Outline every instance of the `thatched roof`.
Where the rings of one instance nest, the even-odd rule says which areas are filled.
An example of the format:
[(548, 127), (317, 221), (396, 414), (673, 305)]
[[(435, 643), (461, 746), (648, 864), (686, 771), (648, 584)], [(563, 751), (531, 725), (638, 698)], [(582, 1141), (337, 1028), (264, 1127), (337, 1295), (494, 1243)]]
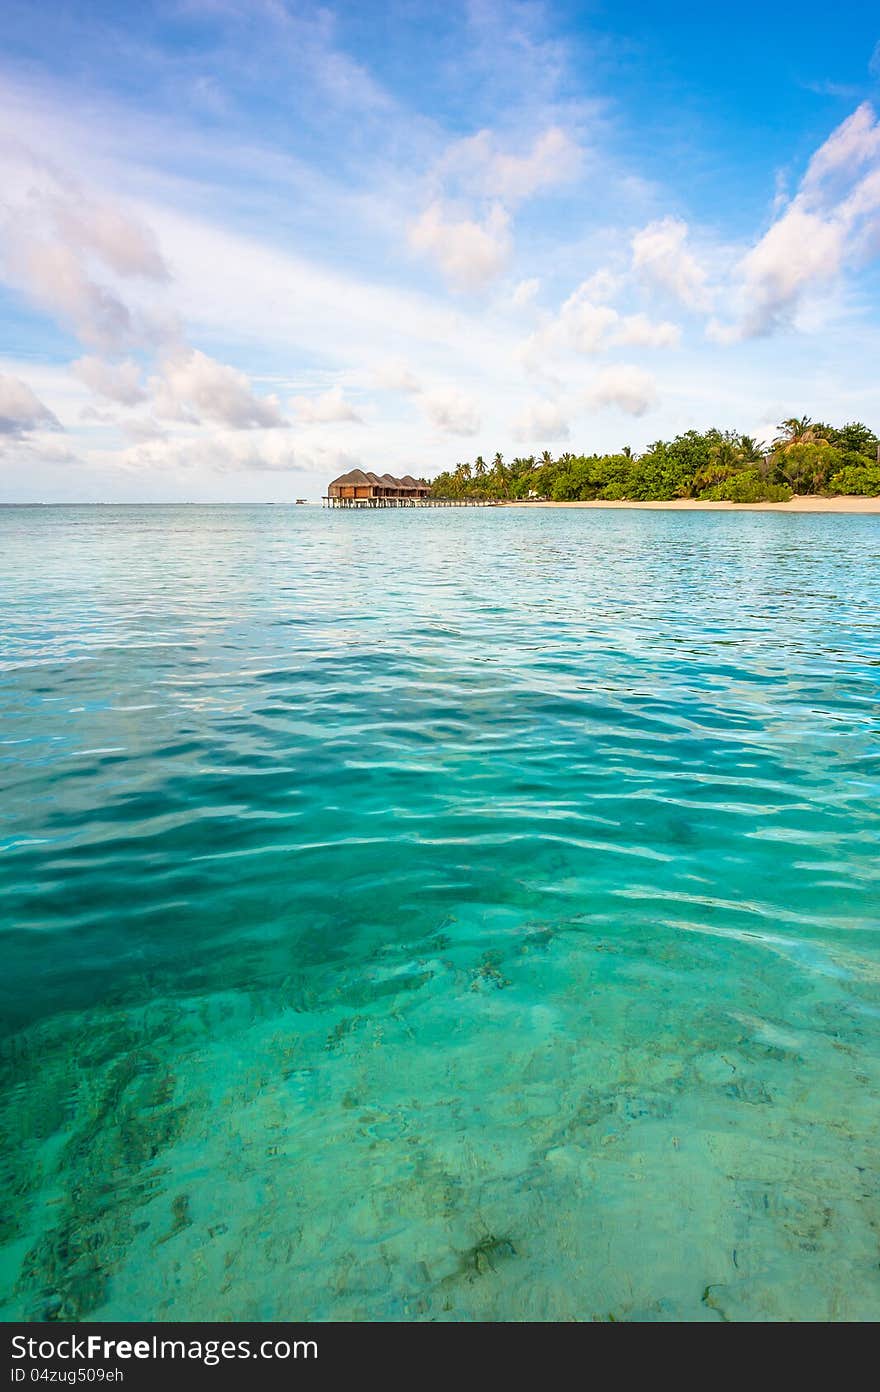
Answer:
[(372, 480), (364, 472), (359, 469), (355, 469), (345, 474), (344, 474), (333, 480), (329, 486), (363, 486), (369, 484)]

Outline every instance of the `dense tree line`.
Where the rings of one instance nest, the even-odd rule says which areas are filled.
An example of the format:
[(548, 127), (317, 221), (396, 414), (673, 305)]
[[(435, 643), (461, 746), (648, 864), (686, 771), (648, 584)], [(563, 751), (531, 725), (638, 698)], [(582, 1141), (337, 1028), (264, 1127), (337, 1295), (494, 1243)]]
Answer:
[(770, 446), (735, 432), (712, 429), (702, 433), (690, 430), (670, 441), (656, 441), (640, 456), (627, 447), (618, 453), (585, 455), (565, 453), (554, 459), (548, 450), (540, 456), (518, 457), (507, 463), (499, 452), (489, 464), (480, 456), (439, 475), (432, 484), (435, 497), (504, 500), (536, 498), (555, 500), (669, 500), (685, 498), (740, 502), (783, 501), (797, 493), (880, 495), (880, 467), (877, 435), (858, 421), (838, 428), (802, 417), (785, 420)]

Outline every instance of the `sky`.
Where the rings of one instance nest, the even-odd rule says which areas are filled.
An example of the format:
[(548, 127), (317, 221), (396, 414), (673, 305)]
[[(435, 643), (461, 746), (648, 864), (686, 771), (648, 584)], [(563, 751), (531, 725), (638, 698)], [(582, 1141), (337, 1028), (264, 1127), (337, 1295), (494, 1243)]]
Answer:
[(861, 0), (710, 6), (703, 0), (527, 0), (368, 0), (322, 5), (289, 0), (4, 1), (0, 65), (0, 501), (258, 502), (321, 497), (331, 479), (349, 467), (428, 477), (467, 458), (640, 448), (689, 428), (735, 428), (766, 441), (784, 417), (880, 422), (880, 9)]

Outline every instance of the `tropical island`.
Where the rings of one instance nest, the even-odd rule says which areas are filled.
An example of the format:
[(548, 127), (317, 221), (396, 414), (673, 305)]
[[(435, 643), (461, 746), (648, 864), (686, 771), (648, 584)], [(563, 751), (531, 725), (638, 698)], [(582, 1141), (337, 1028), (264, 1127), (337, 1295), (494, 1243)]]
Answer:
[(671, 502), (689, 500), (712, 503), (781, 504), (795, 497), (880, 496), (880, 441), (874, 431), (859, 421), (836, 427), (804, 417), (791, 417), (779, 424), (777, 437), (768, 445), (736, 431), (713, 429), (701, 432), (692, 429), (668, 441), (658, 440), (640, 455), (627, 446), (613, 454), (562, 454), (554, 459), (549, 451), (506, 462), (498, 452), (489, 464), (482, 456), (440, 474), (432, 483), (431, 496), (437, 499), (464, 499), (503, 502)]

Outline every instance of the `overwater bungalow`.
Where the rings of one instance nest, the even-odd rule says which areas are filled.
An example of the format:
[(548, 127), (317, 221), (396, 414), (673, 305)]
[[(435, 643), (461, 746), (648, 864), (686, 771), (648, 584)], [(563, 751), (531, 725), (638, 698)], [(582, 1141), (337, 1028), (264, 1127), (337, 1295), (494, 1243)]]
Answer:
[(418, 480), (409, 475), (403, 478), (396, 478), (388, 474), (381, 476), (355, 469), (336, 478), (329, 484), (327, 494), (323, 500), (327, 505), (344, 507), (411, 506), (424, 504), (431, 499), (431, 487), (425, 480)]
[(331, 481), (321, 505), (332, 508), (437, 507), (494, 506), (494, 502), (482, 499), (464, 498), (438, 498), (433, 496), (431, 485), (423, 479), (417, 479), (410, 475), (399, 478), (386, 474), (379, 476), (374, 473), (355, 469)]

